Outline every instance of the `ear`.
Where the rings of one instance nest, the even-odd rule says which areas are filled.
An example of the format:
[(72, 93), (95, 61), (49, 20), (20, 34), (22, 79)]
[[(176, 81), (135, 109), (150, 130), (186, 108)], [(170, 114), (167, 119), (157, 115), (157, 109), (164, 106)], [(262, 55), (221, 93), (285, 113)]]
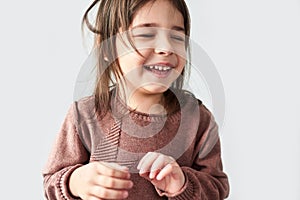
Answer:
[(95, 39), (95, 43), (96, 47), (99, 47), (101, 43), (100, 40), (101, 42), (100, 37), (100, 35), (97, 35)]
[[(96, 45), (99, 49), (100, 48), (101, 42), (100, 35), (96, 37)], [(104, 60), (107, 62), (109, 62), (109, 57), (108, 59), (107, 53), (103, 53), (104, 55)]]

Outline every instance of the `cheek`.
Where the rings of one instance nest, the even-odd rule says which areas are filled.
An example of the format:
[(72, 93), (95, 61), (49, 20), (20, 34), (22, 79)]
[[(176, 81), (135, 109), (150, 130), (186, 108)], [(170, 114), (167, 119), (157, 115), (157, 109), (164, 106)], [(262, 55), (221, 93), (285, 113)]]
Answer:
[[(147, 58), (150, 57), (152, 51), (143, 49), (144, 50), (139, 50), (140, 55), (132, 49), (130, 52), (126, 52), (122, 54), (121, 55), (118, 59), (120, 64), (121, 68), (126, 68), (126, 71), (136, 69), (142, 69), (142, 67), (145, 63)], [(125, 74), (125, 71), (124, 72)]]
[(185, 66), (186, 62), (186, 60), (181, 57), (179, 57), (178, 60), (179, 61), (178, 64), (178, 68), (177, 68), (179, 73), (181, 73), (183, 70)]
[(141, 72), (142, 68), (142, 66), (144, 63), (144, 59), (136, 53), (134, 53), (132, 52), (125, 55), (119, 57), (118, 60), (119, 63), (122, 71), (125, 74), (127, 74), (134, 71), (137, 73)]
[(134, 68), (135, 64), (134, 62), (135, 58), (135, 52), (130, 48), (129, 47), (130, 44), (124, 44), (119, 37), (117, 37), (116, 44), (117, 59), (123, 73), (125, 74), (129, 72)]

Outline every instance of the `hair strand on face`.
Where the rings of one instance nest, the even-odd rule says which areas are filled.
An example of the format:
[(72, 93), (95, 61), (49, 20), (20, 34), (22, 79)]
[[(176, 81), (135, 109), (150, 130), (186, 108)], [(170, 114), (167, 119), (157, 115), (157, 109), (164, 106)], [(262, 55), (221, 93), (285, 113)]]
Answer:
[[(116, 80), (120, 80), (123, 75), (117, 59), (117, 54), (115, 45), (116, 37), (120, 30), (127, 31), (129, 28), (136, 13), (144, 6), (149, 3), (153, 3), (157, 0), (94, 0), (92, 4), (87, 9), (83, 16), (82, 23), (82, 30), (85, 24), (88, 29), (95, 34), (94, 39), (94, 48), (98, 51), (97, 62), (97, 66), (98, 70), (94, 92), (96, 113), (100, 117), (105, 115), (107, 111), (111, 109), (110, 104), (110, 92), (116, 84)], [(189, 38), (190, 32), (190, 15), (186, 4), (184, 0), (167, 0), (183, 15), (185, 35)], [(169, 113), (178, 108), (178, 100), (174, 96), (176, 95), (171, 95), (168, 89), (164, 94), (164, 105)], [(186, 62), (182, 75), (178, 77), (171, 87), (176, 90), (181, 90), (183, 85), (184, 78), (183, 77), (190, 71), (188, 62)], [(98, 7), (94, 26), (90, 21), (88, 17), (90, 13), (97, 5)], [(126, 32), (126, 36), (130, 44), (137, 53), (139, 53), (137, 49), (132, 41), (128, 32)], [(187, 39), (186, 46), (188, 57), (187, 61), (190, 56), (188, 40)]]

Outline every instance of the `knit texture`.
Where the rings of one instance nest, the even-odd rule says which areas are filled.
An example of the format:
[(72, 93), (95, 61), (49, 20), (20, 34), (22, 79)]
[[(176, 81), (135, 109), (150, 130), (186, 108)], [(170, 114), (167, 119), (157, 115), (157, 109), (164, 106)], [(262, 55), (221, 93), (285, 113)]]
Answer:
[[(220, 200), (226, 198), (229, 192), (229, 186), (227, 176), (223, 171), (217, 126), (212, 115), (201, 102), (189, 94), (183, 94), (181, 103), (180, 110), (167, 115), (152, 115), (139, 112), (129, 108), (119, 98), (112, 98), (112, 110), (100, 119), (95, 113), (94, 97), (87, 97), (73, 103), (69, 110), (50, 155), (46, 166), (43, 172), (45, 193), (47, 199), (57, 199), (61, 200), (76, 199), (70, 194), (67, 186), (68, 179), (72, 171), (78, 167), (93, 161), (114, 162), (129, 168), (134, 186), (130, 191), (127, 199), (138, 200), (142, 198), (146, 200), (157, 199), (181, 199)], [(156, 189), (150, 182), (139, 176), (137, 166), (140, 159), (148, 152), (154, 151), (162, 153), (175, 158), (185, 174), (186, 182), (182, 190), (175, 194), (169, 194)]]

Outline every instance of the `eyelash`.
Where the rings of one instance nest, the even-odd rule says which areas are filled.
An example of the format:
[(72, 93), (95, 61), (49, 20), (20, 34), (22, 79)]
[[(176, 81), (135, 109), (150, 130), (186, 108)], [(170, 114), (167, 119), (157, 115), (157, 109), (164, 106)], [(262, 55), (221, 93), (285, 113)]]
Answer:
[(138, 35), (134, 36), (134, 37), (138, 37), (151, 38), (155, 36), (154, 34), (142, 34)]
[[(142, 34), (134, 36), (135, 37), (147, 38), (151, 38), (155, 37), (155, 34)], [(170, 37), (173, 39), (174, 39), (178, 41), (182, 41), (181, 42), (185, 41), (184, 38), (180, 37), (182, 36), (171, 35)]]
[(184, 42), (185, 40), (183, 37), (174, 35), (171, 35), (171, 38), (176, 40)]

